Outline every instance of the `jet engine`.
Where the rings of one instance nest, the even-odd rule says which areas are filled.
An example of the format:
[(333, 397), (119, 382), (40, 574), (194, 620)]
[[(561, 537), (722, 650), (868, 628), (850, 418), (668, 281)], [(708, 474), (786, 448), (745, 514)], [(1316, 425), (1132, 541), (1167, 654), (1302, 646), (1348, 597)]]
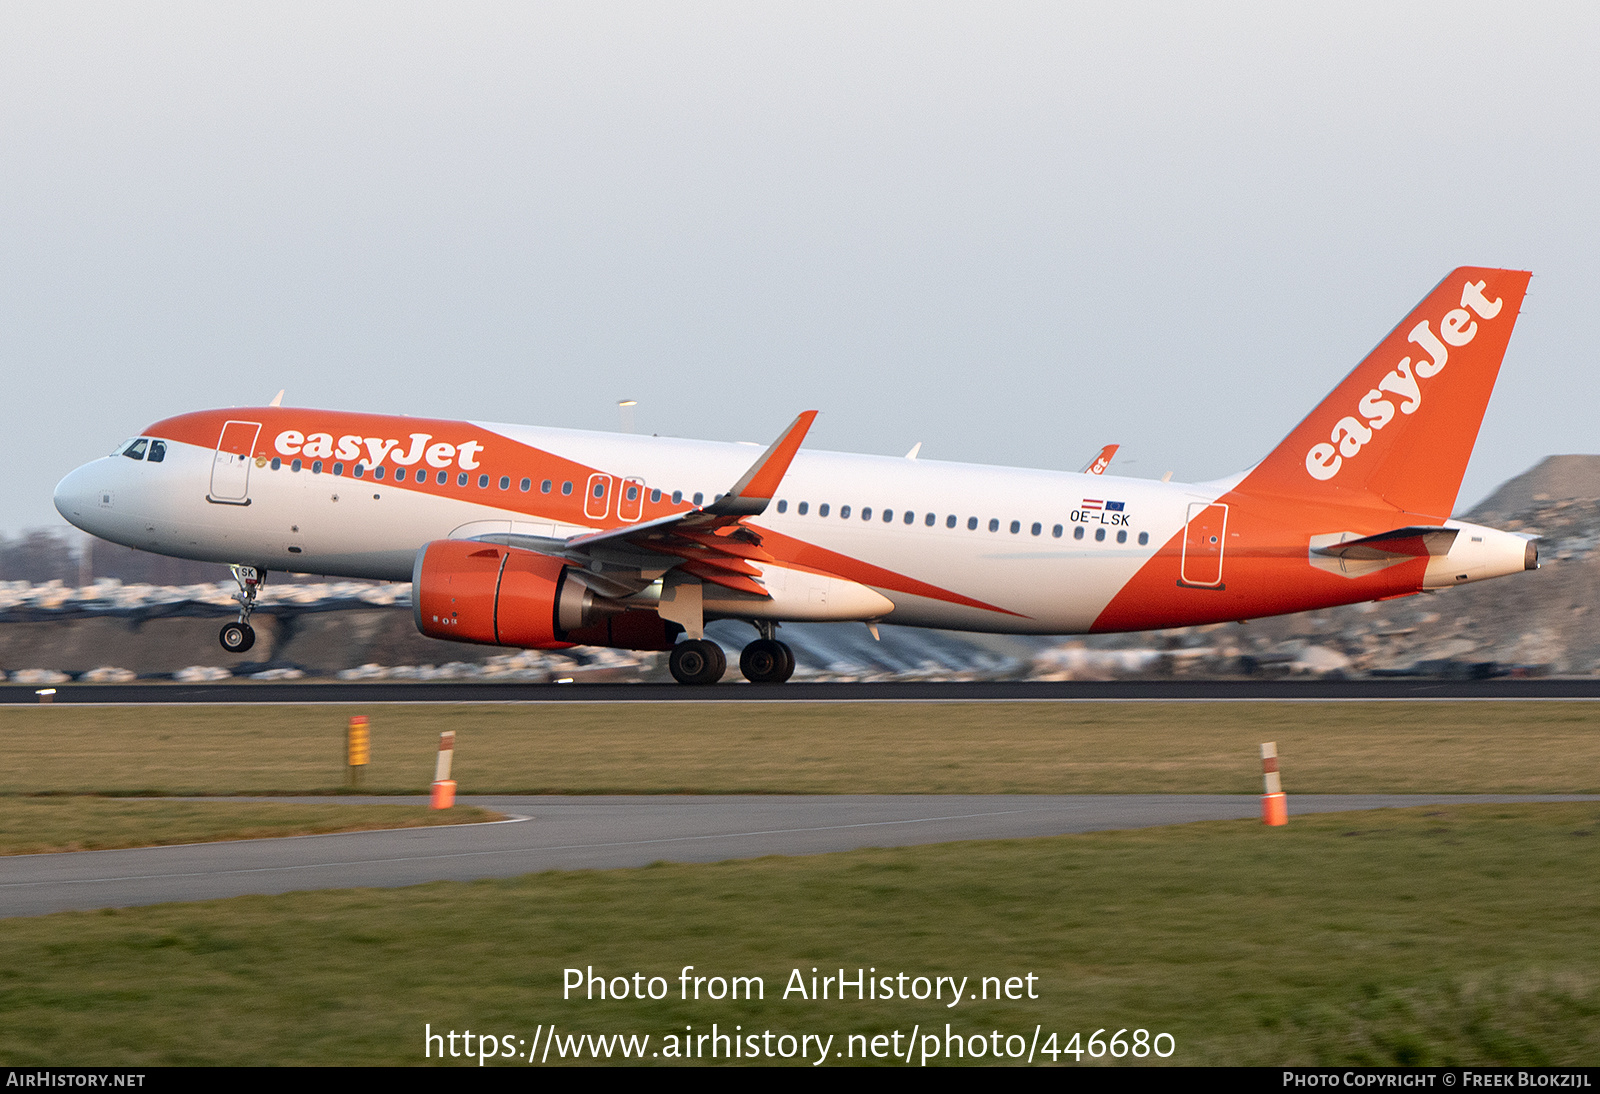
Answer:
[(630, 610), (625, 603), (599, 595), (584, 582), (580, 571), (572, 570), (560, 559), (528, 550), (468, 540), (440, 540), (425, 545), (416, 556), (413, 573), (413, 604), (417, 628), (428, 637), (509, 647), (553, 649), (585, 644), (635, 649), (670, 649), (680, 628), (648, 610)]

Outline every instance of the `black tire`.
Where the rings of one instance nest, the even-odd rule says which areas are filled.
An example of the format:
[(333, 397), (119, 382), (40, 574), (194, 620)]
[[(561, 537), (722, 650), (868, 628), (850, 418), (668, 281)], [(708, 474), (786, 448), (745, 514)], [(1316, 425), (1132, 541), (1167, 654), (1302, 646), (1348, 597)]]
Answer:
[(247, 623), (231, 622), (223, 626), (219, 634), (220, 645), (229, 653), (244, 653), (252, 648), (256, 637), (253, 628)]
[(769, 639), (757, 639), (746, 646), (740, 655), (740, 669), (745, 678), (753, 683), (782, 683), (792, 674), (794, 665), (793, 654), (785, 644)]
[(669, 656), (669, 669), (675, 680), (681, 684), (690, 685), (714, 685), (722, 676), (726, 667), (725, 655), (715, 643), (705, 640), (686, 640), (675, 645)]

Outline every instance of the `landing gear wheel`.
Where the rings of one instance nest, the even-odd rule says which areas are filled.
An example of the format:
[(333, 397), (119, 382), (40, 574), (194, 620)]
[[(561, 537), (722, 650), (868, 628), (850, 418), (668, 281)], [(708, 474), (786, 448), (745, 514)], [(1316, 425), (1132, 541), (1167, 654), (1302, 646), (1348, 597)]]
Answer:
[(726, 658), (720, 647), (715, 643), (704, 639), (696, 640), (691, 639), (675, 644), (669, 656), (669, 668), (672, 675), (680, 684), (693, 685), (709, 685), (718, 682), (726, 669)]
[(255, 640), (255, 630), (247, 623), (231, 622), (223, 626), (219, 634), (219, 641), (223, 648), (230, 653), (243, 653), (251, 649)]
[(792, 651), (787, 645), (772, 639), (761, 638), (753, 641), (744, 648), (740, 658), (740, 668), (743, 675), (753, 683), (783, 683), (792, 675), (795, 663)]

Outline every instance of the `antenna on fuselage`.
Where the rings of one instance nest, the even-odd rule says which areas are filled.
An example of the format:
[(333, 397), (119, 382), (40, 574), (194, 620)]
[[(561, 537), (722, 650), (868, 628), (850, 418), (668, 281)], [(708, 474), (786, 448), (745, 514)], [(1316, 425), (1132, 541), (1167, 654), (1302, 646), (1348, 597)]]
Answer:
[(635, 432), (634, 407), (638, 404), (636, 399), (619, 400), (617, 404), (623, 432), (631, 434)]
[(268, 405), (271, 407), (281, 407), (283, 397), (284, 397), (286, 389), (280, 389), (276, 396), (272, 399)]

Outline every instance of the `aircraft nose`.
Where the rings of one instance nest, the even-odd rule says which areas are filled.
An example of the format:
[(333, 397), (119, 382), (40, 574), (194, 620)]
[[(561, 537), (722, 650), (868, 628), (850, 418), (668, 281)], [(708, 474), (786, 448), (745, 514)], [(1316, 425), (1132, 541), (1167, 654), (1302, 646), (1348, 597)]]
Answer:
[(62, 517), (74, 525), (87, 531), (85, 522), (89, 514), (96, 511), (100, 500), (95, 496), (99, 491), (91, 480), (93, 463), (79, 467), (67, 475), (56, 486), (53, 497), (55, 506)]

